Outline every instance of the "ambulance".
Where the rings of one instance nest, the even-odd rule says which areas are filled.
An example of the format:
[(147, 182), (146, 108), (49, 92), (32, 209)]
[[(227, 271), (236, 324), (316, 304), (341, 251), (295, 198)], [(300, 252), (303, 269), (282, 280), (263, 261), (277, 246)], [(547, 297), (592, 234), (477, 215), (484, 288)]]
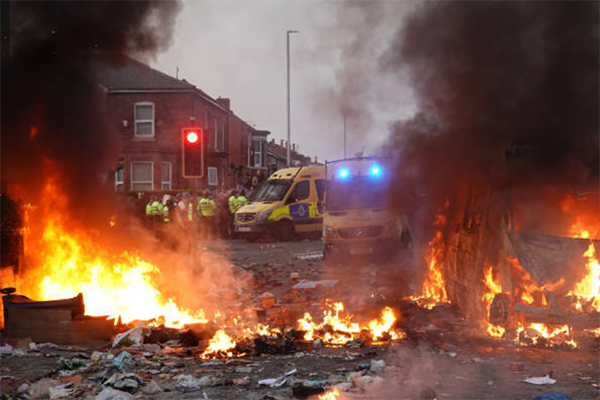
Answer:
[(358, 255), (373, 255), (386, 257), (407, 245), (410, 241), (410, 229), (406, 218), (389, 207), (388, 186), (391, 180), (392, 164), (390, 158), (361, 157), (334, 161), (325, 163), (327, 182), (324, 205), (323, 228), (324, 258), (338, 260), (342, 257)]
[(321, 237), (323, 216), (322, 209), (325, 187), (325, 167), (321, 165), (280, 169), (274, 173), (261, 185), (250, 199), (250, 203), (237, 210), (234, 217), (235, 225), (235, 232), (240, 236), (252, 241), (267, 237), (284, 240), (290, 240), (298, 237), (311, 235)]

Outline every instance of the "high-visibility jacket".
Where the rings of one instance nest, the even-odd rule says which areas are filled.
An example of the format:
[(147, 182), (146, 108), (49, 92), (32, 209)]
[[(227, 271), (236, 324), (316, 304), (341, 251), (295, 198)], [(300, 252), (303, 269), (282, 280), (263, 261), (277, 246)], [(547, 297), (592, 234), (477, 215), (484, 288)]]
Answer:
[(203, 198), (199, 201), (198, 205), (198, 209), (203, 217), (212, 217), (215, 215), (216, 209), (216, 205), (215, 201), (209, 198)]
[(240, 207), (238, 207), (237, 198), (233, 195), (231, 196), (230, 196), (228, 200), (229, 210), (231, 214), (234, 214), (236, 210)]
[(192, 202), (189, 202), (188, 207), (188, 221), (193, 221), (193, 207)]
[(164, 207), (161, 202), (155, 201), (150, 203), (146, 206), (146, 214), (151, 216), (158, 215), (162, 214), (162, 211)]
[(170, 221), (169, 216), (169, 210), (168, 206), (163, 206), (162, 213), (163, 217), (163, 221), (165, 222), (169, 222)]
[(241, 195), (236, 198), (237, 205), (237, 209), (235, 210), (239, 209), (248, 203), (248, 200), (245, 196), (241, 196)]

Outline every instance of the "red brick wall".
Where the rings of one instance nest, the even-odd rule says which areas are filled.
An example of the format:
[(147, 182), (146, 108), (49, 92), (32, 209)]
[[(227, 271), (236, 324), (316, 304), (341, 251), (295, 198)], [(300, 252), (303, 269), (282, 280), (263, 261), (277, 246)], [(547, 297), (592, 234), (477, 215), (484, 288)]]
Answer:
[[(131, 181), (130, 166), (132, 161), (152, 161), (154, 165), (154, 190), (161, 190), (161, 162), (171, 162), (172, 168), (172, 190), (181, 190), (193, 188), (193, 181), (181, 177), (181, 129), (190, 125), (190, 116), (194, 116), (198, 126), (205, 127), (205, 143), (206, 147), (205, 160), (205, 167), (214, 166), (218, 168), (220, 186), (222, 183), (223, 169), (228, 173), (229, 156), (227, 155), (228, 145), (231, 140), (231, 129), (228, 125), (230, 113), (191, 93), (141, 93), (137, 94), (121, 93), (109, 93), (107, 101), (109, 117), (121, 134), (123, 145), (124, 187), (126, 191), (131, 189)], [(153, 138), (135, 138), (134, 133), (134, 105), (138, 102), (152, 102), (154, 106), (154, 116), (155, 126)], [(215, 146), (214, 123), (215, 118), (217, 122), (218, 133), (217, 137), (219, 153), (214, 153)], [(202, 180), (201, 184), (203, 188), (207, 186), (206, 169), (205, 176)], [(225, 124), (225, 141), (223, 144), (223, 124)], [(123, 121), (127, 121), (127, 126), (123, 126)], [(207, 119), (208, 126), (204, 126)]]

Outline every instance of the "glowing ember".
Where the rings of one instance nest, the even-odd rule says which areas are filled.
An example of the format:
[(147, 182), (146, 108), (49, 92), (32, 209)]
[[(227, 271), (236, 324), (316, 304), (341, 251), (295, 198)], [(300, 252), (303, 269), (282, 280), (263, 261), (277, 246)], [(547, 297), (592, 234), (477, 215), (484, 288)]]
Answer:
[[(209, 344), (201, 356), (202, 359), (221, 358), (230, 358), (234, 357), (234, 349), (236, 348), (237, 344), (235, 340), (225, 333), (225, 331), (221, 329), (222, 330), (218, 330), (210, 341)], [(238, 357), (244, 354), (237, 354)]]
[(83, 233), (67, 232), (60, 215), (66, 215), (67, 203), (54, 184), (48, 183), (45, 188), (44, 197), (47, 201), (45, 207), (53, 207), (55, 211), (45, 210), (46, 219), (43, 234), (33, 255), (40, 265), (25, 278), (31, 285), (26, 290), (42, 300), (71, 297), (83, 292), (87, 316), (112, 316), (116, 321), (119, 317), (126, 323), (135, 320), (159, 320), (169, 327), (180, 328), (186, 324), (207, 322), (202, 311), (194, 312), (180, 308), (173, 299), (164, 297), (153, 284), (153, 277), (160, 275), (160, 270), (153, 265), (142, 260), (136, 255), (125, 253), (115, 256), (94, 243), (92, 239)]
[(596, 328), (594, 329), (586, 329), (583, 331), (593, 334), (596, 338), (600, 338), (600, 328)]
[(336, 345), (343, 345), (355, 339), (360, 337), (362, 332), (368, 334), (373, 341), (382, 341), (386, 335), (392, 340), (403, 338), (405, 333), (392, 329), (397, 319), (390, 307), (383, 308), (380, 319), (370, 321), (366, 327), (352, 321), (353, 316), (345, 312), (343, 303), (337, 302), (332, 304), (326, 303), (327, 308), (324, 312), (323, 321), (320, 323), (315, 323), (309, 312), (305, 313), (303, 318), (298, 321), (299, 329), (305, 331), (304, 340), (311, 341), (319, 337), (325, 344)]
[(568, 293), (568, 296), (574, 296), (578, 299), (574, 307), (580, 311), (583, 307), (582, 301), (583, 302), (590, 304), (592, 308), (599, 312), (600, 312), (600, 264), (596, 256), (594, 243), (592, 241), (583, 256), (586, 261), (587, 273), (583, 280), (577, 284), (573, 290)]
[(447, 220), (445, 215), (438, 213), (436, 216), (435, 226), (438, 228), (433, 238), (429, 243), (429, 252), (425, 257), (429, 267), (427, 274), (424, 279), (422, 289), (422, 294), (417, 297), (408, 297), (417, 302), (419, 306), (431, 309), (436, 305), (442, 303), (449, 303), (449, 301), (445, 287), (445, 282), (442, 271), (443, 265), (443, 238), (441, 228), (445, 225)]
[(318, 396), (318, 399), (321, 400), (337, 400), (340, 394), (339, 390), (336, 388), (334, 388)]
[(486, 316), (486, 320), (488, 320), (488, 325), (486, 330), (490, 336), (497, 337), (502, 337), (506, 331), (503, 327), (499, 326), (489, 323), (489, 318), (490, 308), (494, 298), (497, 294), (502, 293), (502, 289), (500, 285), (496, 284), (493, 280), (492, 270), (492, 266), (488, 266), (484, 272), (484, 282), (486, 290), (482, 298), (483, 303), (484, 301)]

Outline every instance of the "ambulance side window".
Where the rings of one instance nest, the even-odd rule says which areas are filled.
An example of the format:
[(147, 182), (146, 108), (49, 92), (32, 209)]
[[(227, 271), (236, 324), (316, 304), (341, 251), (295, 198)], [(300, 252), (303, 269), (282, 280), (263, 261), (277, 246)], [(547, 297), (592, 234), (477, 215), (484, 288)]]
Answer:
[(288, 197), (285, 204), (290, 204), (298, 202), (309, 198), (310, 192), (310, 188), (309, 181), (302, 181), (297, 183)]
[(326, 180), (324, 179), (316, 179), (318, 180), (315, 180), (316, 191), (317, 189), (318, 201), (320, 202), (324, 201), (325, 188), (326, 184)]

